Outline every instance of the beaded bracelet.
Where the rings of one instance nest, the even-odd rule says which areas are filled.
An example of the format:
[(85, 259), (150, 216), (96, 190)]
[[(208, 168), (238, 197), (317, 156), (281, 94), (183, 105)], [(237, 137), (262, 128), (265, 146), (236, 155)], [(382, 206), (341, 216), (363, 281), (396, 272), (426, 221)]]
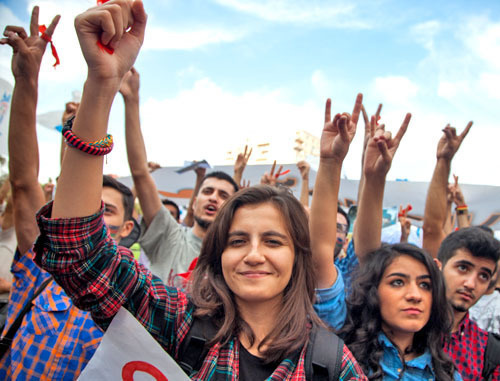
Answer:
[(67, 120), (62, 130), (62, 134), (66, 140), (67, 144), (73, 147), (91, 155), (100, 156), (106, 155), (112, 151), (114, 145), (112, 136), (109, 134), (103, 139), (93, 142), (85, 142), (76, 136), (72, 131), (72, 127), (75, 116), (73, 116)]

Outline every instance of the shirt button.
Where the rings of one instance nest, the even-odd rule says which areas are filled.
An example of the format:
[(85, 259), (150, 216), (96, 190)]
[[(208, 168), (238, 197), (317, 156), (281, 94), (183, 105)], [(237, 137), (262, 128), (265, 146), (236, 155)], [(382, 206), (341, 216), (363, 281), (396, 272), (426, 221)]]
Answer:
[(397, 369), (398, 373), (401, 372), (401, 368), (399, 368)]

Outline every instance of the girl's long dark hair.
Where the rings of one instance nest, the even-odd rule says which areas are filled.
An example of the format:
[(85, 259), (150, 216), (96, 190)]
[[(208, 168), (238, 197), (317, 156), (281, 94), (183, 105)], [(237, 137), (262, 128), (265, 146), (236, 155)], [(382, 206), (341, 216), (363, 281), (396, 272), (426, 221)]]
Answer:
[(417, 354), (422, 354), (428, 347), (430, 351), (436, 380), (445, 381), (452, 381), (455, 367), (449, 356), (444, 353), (442, 343), (443, 338), (449, 335), (452, 327), (452, 312), (446, 298), (444, 281), (440, 271), (430, 255), (423, 250), (411, 244), (395, 244), (391, 245), (384, 245), (379, 249), (369, 254), (361, 265), (357, 277), (354, 281), (351, 295), (347, 301), (348, 312), (345, 324), (339, 333), (370, 380), (383, 380), (383, 372), (380, 365), (383, 354), (383, 348), (378, 339), (378, 335), (382, 330), (382, 318), (380, 312), (378, 289), (383, 273), (396, 257), (407, 255), (415, 259), (425, 265), (430, 275), (432, 288), (432, 307), (429, 321), (419, 332), (415, 333), (412, 348)]
[(223, 345), (243, 331), (253, 344), (255, 337), (249, 325), (240, 317), (233, 294), (223, 277), (221, 263), (221, 256), (227, 245), (228, 235), (234, 215), (237, 209), (246, 205), (255, 205), (269, 202), (281, 212), (293, 242), (295, 256), (291, 278), (284, 291), (282, 307), (277, 317), (276, 325), (269, 335), (259, 344), (259, 349), (266, 345), (266, 350), (262, 352), (268, 363), (282, 360), (299, 349), (308, 341), (310, 323), (323, 325), (313, 308), (315, 281), (307, 217), (301, 204), (288, 190), (267, 186), (255, 186), (241, 190), (228, 199), (220, 210), (205, 236), (198, 261), (193, 273), (190, 293), (193, 302), (197, 308), (195, 314), (199, 316), (209, 316), (219, 329), (210, 344), (219, 342)]

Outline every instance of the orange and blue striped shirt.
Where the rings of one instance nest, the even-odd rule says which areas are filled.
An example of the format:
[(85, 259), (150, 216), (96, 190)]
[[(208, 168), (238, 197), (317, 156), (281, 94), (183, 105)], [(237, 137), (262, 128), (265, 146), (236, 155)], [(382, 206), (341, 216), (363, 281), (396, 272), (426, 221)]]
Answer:
[[(44, 290), (33, 302), (32, 308), (26, 315), (14, 338), (11, 347), (0, 361), (0, 380), (75, 380), (83, 369), (94, 353), (101, 340), (103, 334), (101, 330), (92, 320), (90, 314), (77, 308), (59, 285), (52, 280)], [(11, 269), (13, 276), (13, 286), (10, 293), (8, 314), (6, 324), (2, 336), (6, 333), (26, 303), (45, 280), (51, 275), (39, 268), (34, 262), (34, 253), (30, 250), (22, 256), (17, 249)]]

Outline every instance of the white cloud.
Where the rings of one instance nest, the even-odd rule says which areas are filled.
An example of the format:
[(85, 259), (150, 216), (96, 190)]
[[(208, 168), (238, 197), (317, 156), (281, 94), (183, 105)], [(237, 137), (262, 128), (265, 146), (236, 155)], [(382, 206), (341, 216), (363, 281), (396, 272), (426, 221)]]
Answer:
[(419, 88), (417, 84), (413, 82), (408, 78), (403, 76), (387, 76), (385, 77), (377, 77), (374, 81), (374, 91), (379, 96), (381, 103), (389, 103), (395, 105), (408, 105), (412, 103), (412, 99), (417, 95)]
[(263, 0), (254, 1), (236, 0), (214, 0), (219, 4), (231, 8), (240, 12), (246, 13), (268, 21), (289, 23), (319, 25), (334, 28), (369, 28), (371, 24), (362, 20), (357, 16), (360, 12), (352, 2), (336, 2), (317, 0), (301, 0), (297, 1), (285, 0), (275, 0), (271, 1)]
[(424, 46), (427, 50), (433, 50), (434, 46), (434, 39), (437, 34), (441, 31), (442, 27), (441, 23), (436, 20), (430, 20), (416, 25), (411, 28), (411, 32), (414, 36), (417, 42)]
[(315, 92), (319, 97), (325, 98), (329, 97), (331, 92), (332, 86), (331, 82), (324, 72), (321, 70), (315, 70), (311, 77), (311, 82)]
[(221, 163), (227, 151), (248, 141), (255, 142), (267, 141), (272, 143), (279, 159), (286, 162), (295, 160), (292, 142), (295, 136), (295, 131), (316, 126), (315, 132), (320, 135), (322, 125), (322, 110), (309, 103), (298, 105), (289, 103), (281, 90), (258, 90), (237, 94), (226, 91), (207, 77), (196, 82), (192, 88), (181, 92), (176, 97), (163, 99), (148, 99), (141, 106), (142, 123), (149, 159), (158, 161), (164, 165), (179, 165), (186, 159), (206, 159), (212, 164)]
[(211, 28), (211, 27), (181, 30), (167, 29), (163, 27), (155, 26), (148, 26), (146, 33), (143, 49), (150, 50), (164, 50), (168, 49), (183, 50), (193, 50), (209, 44), (228, 43), (241, 39), (246, 33), (243, 31), (237, 31), (220, 28)]

